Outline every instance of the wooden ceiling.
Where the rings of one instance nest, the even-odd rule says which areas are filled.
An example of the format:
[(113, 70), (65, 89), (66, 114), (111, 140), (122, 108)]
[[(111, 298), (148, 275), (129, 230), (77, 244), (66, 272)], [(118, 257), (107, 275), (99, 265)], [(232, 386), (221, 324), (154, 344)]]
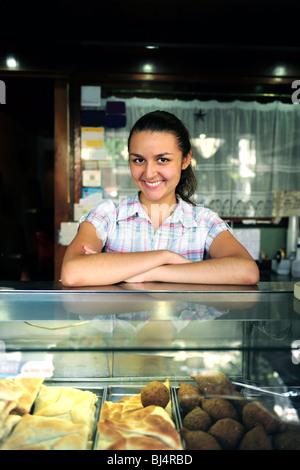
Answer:
[(63, 75), (89, 83), (101, 82), (104, 94), (114, 93), (124, 96), (158, 96), (225, 100), (240, 99), (275, 100), (290, 101), (293, 81), (300, 79), (300, 39), (295, 22), (299, 16), (299, 6), (293, 2), (256, 2), (211, 0), (205, 2), (189, 0), (110, 0), (106, 2), (90, 0), (84, 2), (66, 0), (56, 1), (42, 8), (37, 4), (24, 2), (15, 16), (12, 3), (2, 2), (1, 17), (14, 20), (4, 22), (4, 27), (1, 31), (0, 56), (0, 73), (7, 73), (5, 66), (5, 56), (10, 53), (16, 55), (20, 61), (20, 73), (37, 73), (56, 76)]

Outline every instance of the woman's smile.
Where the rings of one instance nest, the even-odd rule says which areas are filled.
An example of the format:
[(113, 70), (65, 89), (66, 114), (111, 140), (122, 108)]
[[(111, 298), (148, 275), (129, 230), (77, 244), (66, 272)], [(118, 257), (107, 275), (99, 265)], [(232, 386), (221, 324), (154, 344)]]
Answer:
[(142, 180), (143, 183), (146, 188), (151, 189), (156, 189), (160, 187), (164, 182), (164, 180), (160, 180), (152, 182), (144, 180)]

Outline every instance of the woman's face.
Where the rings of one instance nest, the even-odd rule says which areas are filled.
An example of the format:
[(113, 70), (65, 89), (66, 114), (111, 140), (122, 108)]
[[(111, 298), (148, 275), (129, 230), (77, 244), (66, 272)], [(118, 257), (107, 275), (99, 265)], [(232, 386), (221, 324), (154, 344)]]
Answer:
[(181, 171), (189, 165), (191, 158), (191, 153), (183, 160), (181, 151), (178, 146), (176, 138), (172, 133), (162, 132), (141, 131), (133, 134), (130, 141), (129, 154), (131, 172), (133, 181), (137, 187), (141, 192), (141, 202), (145, 204), (147, 203), (165, 203), (169, 205), (176, 203), (175, 190), (181, 175)]

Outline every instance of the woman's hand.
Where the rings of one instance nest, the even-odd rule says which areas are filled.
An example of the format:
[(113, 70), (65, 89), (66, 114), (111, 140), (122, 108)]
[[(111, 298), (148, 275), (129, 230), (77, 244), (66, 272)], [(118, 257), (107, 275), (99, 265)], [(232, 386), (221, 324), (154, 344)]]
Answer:
[(84, 252), (84, 254), (97, 254), (97, 252), (91, 249), (87, 246), (83, 246)]
[(175, 252), (170, 251), (169, 250), (170, 258), (167, 264), (182, 264), (191, 263), (192, 261), (179, 254)]

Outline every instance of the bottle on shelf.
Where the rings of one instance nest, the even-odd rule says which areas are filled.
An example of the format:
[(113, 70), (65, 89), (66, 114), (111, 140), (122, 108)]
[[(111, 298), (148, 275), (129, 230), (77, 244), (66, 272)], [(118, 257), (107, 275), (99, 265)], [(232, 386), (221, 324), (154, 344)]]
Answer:
[(299, 216), (294, 215), (289, 217), (288, 224), (287, 234), (286, 247), (286, 258), (289, 259), (294, 259), (296, 254), (297, 246), (297, 242), (299, 235)]

